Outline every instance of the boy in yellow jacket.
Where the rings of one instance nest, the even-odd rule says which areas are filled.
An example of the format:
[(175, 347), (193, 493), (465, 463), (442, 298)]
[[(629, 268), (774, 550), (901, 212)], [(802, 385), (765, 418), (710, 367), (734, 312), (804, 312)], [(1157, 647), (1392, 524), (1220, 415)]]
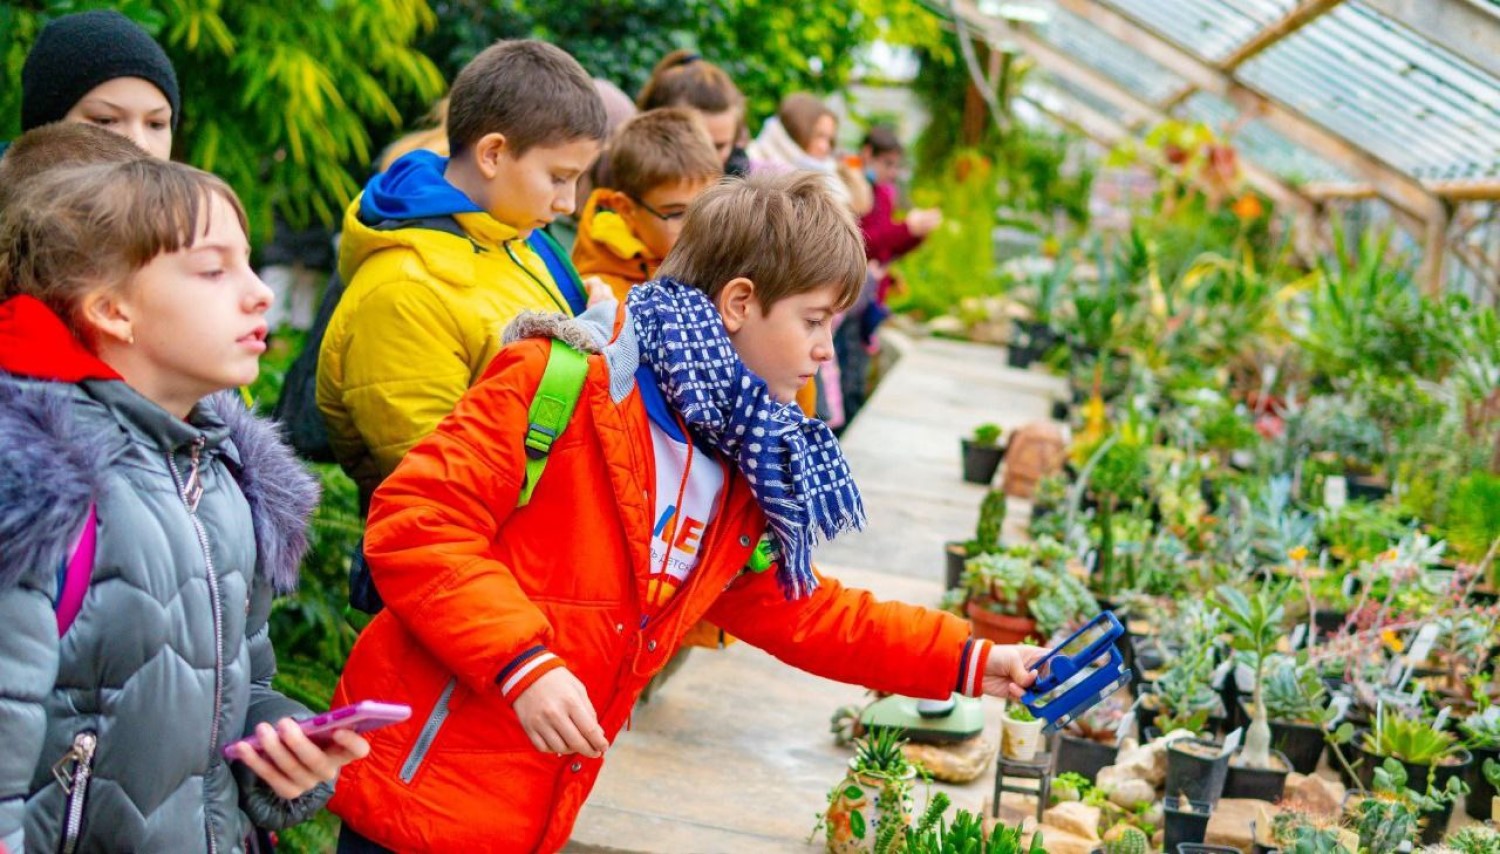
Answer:
[(621, 126), (612, 138), (607, 151), (608, 162), (599, 186), (590, 196), (579, 219), (579, 227), (572, 258), (581, 276), (595, 276), (608, 283), (621, 302), (632, 287), (650, 280), (677, 239), (689, 204), (722, 176), (722, 166), (707, 131), (693, 112), (683, 108), (663, 108), (638, 115)]
[(568, 258), (542, 230), (554, 218), (574, 211), (576, 179), (594, 160), (606, 133), (606, 112), (589, 76), (572, 57), (545, 42), (502, 41), (483, 51), (460, 72), (450, 92), (448, 130), (451, 159), (420, 150), (402, 157), (369, 184), (346, 212), (338, 271), (348, 285), (330, 321), (319, 355), (316, 394), (335, 457), (360, 486), (362, 505), (412, 446), (432, 431), (483, 372), (502, 345), (501, 332), (523, 310), (579, 314), (588, 298)]

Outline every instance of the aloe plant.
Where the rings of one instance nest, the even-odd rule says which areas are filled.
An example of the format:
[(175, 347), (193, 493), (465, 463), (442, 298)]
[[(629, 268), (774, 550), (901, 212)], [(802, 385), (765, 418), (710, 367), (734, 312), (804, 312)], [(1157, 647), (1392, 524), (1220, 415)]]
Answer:
[(1415, 765), (1432, 766), (1456, 755), (1460, 749), (1455, 734), (1435, 729), (1427, 722), (1416, 718), (1408, 718), (1394, 711), (1387, 710), (1378, 718), (1375, 729), (1365, 734), (1364, 749), (1375, 756), (1393, 758)]
[(854, 766), (856, 771), (894, 779), (904, 777), (912, 767), (901, 748), (906, 742), (902, 729), (891, 727), (872, 727), (864, 738), (856, 739)]

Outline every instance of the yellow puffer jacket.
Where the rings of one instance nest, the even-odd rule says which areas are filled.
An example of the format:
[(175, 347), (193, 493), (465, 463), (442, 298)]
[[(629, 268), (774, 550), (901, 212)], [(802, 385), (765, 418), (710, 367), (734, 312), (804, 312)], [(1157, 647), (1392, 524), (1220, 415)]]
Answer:
[(335, 456), (359, 486), (365, 500), (415, 443), (426, 437), (481, 375), (501, 347), (503, 329), (525, 310), (572, 313), (542, 260), (513, 229), (485, 213), (458, 213), (451, 216), (372, 226), (359, 219), (360, 199), (356, 199), (345, 214), (338, 271), (348, 286), (331, 319), (320, 352), (316, 389), (317, 403), (325, 418)]

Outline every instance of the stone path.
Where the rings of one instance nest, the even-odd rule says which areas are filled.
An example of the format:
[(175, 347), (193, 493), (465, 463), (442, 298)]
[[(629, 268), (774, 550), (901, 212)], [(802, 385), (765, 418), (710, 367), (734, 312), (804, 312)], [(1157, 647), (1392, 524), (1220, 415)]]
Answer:
[[(827, 722), (837, 707), (864, 702), (864, 690), (798, 672), (745, 643), (716, 653), (698, 649), (650, 702), (639, 707), (630, 730), (618, 739), (576, 828), (569, 851), (694, 852), (771, 852), (820, 850), (823, 841), (807, 842), (828, 790), (841, 778), (850, 753), (833, 745)], [(892, 339), (904, 352), (842, 441), (866, 501), (871, 528), (820, 550), (819, 567), (852, 586), (865, 587), (883, 597), (933, 605), (941, 594), (942, 542), (971, 533), (983, 489), (959, 480), (959, 437), (986, 420), (1010, 427), (1048, 416), (1052, 401), (1066, 394), (1062, 380), (1006, 368), (1002, 349), (933, 339), (910, 343)], [(991, 770), (967, 786), (942, 786), (960, 807), (982, 809), (992, 785)], [(987, 736), (998, 740), (999, 704), (986, 701)]]

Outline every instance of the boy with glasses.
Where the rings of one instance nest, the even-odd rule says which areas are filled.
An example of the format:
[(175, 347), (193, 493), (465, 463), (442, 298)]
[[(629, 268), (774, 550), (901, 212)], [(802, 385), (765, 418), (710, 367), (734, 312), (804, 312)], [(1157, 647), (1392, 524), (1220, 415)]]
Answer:
[(676, 242), (689, 204), (722, 176), (722, 167), (712, 142), (697, 116), (686, 108), (664, 108), (643, 113), (620, 126), (609, 146), (600, 187), (592, 193), (581, 215), (572, 257), (581, 277), (596, 276), (608, 283), (622, 302), (632, 287), (654, 278), (658, 267)]

